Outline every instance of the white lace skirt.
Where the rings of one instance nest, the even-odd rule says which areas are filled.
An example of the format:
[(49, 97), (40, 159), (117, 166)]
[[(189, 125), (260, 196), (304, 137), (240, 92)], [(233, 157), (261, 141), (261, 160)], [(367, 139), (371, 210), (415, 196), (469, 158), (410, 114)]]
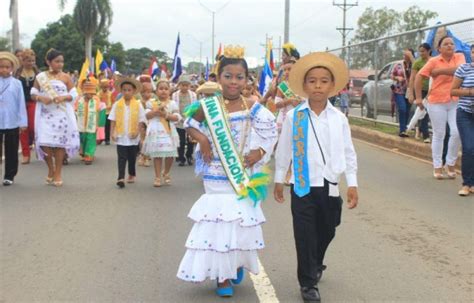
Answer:
[(266, 221), (259, 204), (254, 208), (254, 203), (248, 199), (239, 200), (234, 193), (222, 193), (214, 194), (206, 193), (195, 203), (187, 216), (195, 222), (185, 244), (187, 250), (178, 269), (177, 277), (183, 280), (193, 282), (202, 282), (208, 278), (212, 280), (218, 279), (220, 283), (227, 279), (235, 279), (237, 275), (237, 268), (242, 267), (257, 275), (259, 271), (257, 250), (265, 248), (261, 226)]

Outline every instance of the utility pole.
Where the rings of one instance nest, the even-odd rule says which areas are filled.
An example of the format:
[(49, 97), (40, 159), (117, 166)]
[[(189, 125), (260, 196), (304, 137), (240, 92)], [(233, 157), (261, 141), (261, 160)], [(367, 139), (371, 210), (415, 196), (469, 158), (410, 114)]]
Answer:
[(285, 8), (284, 27), (284, 43), (288, 43), (289, 41), (289, 23), (290, 5), (290, 0), (285, 0)]
[(212, 14), (212, 62), (214, 65), (215, 61), (215, 14), (217, 13), (226, 7), (230, 2), (230, 0), (226, 2), (226, 3), (216, 10), (212, 10), (201, 2), (201, 0), (199, 2), (200, 5)]
[[(347, 0), (344, 0), (343, 3), (336, 3), (336, 1), (333, 1), (333, 6), (337, 6), (343, 10), (343, 23), (342, 27), (335, 28), (342, 34), (342, 47), (346, 47), (346, 38), (348, 34), (354, 28), (350, 28), (346, 27), (346, 11), (353, 7), (358, 6), (358, 0), (354, 3), (347, 3)], [(342, 52), (343, 57), (345, 57), (345, 49), (343, 49)]]

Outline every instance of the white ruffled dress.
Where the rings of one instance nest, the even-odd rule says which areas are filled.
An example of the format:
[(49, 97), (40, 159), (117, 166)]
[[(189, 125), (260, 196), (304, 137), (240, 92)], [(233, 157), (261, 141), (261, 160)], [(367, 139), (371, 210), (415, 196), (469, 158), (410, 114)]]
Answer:
[[(242, 267), (255, 274), (259, 272), (257, 251), (265, 247), (261, 226), (266, 221), (259, 203), (256, 206), (250, 198), (240, 200), (231, 186), (225, 173), (215, 148), (212, 143), (211, 136), (207, 127), (193, 119), (187, 119), (185, 123), (186, 128), (192, 127), (198, 129), (208, 137), (212, 147), (213, 159), (209, 165), (197, 164), (201, 171), (204, 183), (205, 193), (195, 203), (187, 216), (194, 221), (194, 225), (186, 241), (186, 251), (178, 270), (177, 277), (183, 280), (193, 282), (202, 282), (208, 278), (222, 282), (227, 279), (235, 279), (237, 275), (237, 268)], [(244, 149), (244, 154), (254, 149), (263, 148), (266, 152), (264, 158), (254, 165), (253, 169), (248, 171), (249, 175), (260, 171), (264, 164), (269, 161), (278, 136), (274, 115), (259, 103), (255, 103), (248, 114), (242, 111), (229, 114), (230, 126), (236, 147), (240, 146), (240, 141), (243, 137), (243, 131), (247, 128), (248, 134)]]

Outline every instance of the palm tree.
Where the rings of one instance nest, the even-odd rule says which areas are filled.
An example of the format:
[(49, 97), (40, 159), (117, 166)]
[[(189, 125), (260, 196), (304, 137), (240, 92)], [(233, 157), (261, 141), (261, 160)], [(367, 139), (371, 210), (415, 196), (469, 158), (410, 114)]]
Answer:
[(10, 0), (10, 7), (9, 11), (10, 17), (12, 20), (12, 32), (11, 30), (12, 38), (12, 44), (11, 44), (13, 51), (20, 49), (20, 39), (19, 30), (18, 9), (18, 1), (16, 0)]
[[(91, 69), (94, 65), (92, 58), (92, 40), (95, 34), (109, 27), (112, 23), (113, 11), (109, 0), (77, 0), (73, 13), (73, 16), (78, 30), (85, 37), (85, 57), (90, 59)], [(63, 10), (67, 0), (59, 0), (60, 8)]]

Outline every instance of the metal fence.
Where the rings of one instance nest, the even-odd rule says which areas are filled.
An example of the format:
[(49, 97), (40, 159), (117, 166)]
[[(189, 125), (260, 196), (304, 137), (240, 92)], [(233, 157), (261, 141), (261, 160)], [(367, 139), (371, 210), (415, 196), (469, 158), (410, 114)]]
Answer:
[(353, 108), (358, 108), (360, 102), (360, 113), (362, 117), (386, 120), (397, 120), (396, 111), (391, 100), (392, 97), (391, 86), (393, 82), (390, 78), (392, 68), (403, 59), (403, 51), (407, 48), (413, 48), (417, 53), (417, 48), (421, 43), (426, 42), (432, 30), (436, 29), (436, 32), (433, 45), (437, 45), (437, 41), (449, 31), (457, 38), (470, 45), (474, 43), (474, 18), (469, 18), (461, 20), (413, 30), (385, 37), (383, 37), (327, 51), (335, 54), (345, 60), (349, 67), (351, 79), (351, 99)]

